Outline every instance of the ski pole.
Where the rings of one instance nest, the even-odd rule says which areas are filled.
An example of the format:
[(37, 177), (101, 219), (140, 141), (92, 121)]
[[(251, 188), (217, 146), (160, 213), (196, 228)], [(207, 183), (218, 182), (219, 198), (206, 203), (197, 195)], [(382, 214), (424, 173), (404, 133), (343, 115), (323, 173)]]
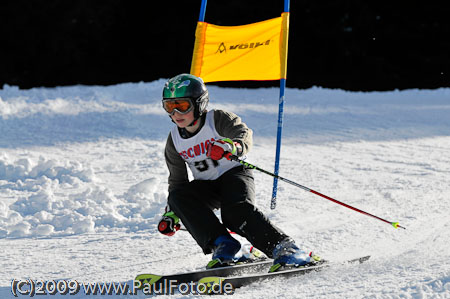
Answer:
[[(178, 230), (188, 232), (188, 230), (184, 227), (182, 227)], [(228, 233), (232, 234), (236, 234), (238, 233), (228, 230)]]
[(360, 213), (374, 218), (389, 224), (395, 228), (399, 228), (406, 229), (406, 228), (402, 226), (397, 222), (392, 222), (366, 212), (359, 209), (337, 200), (330, 197), (321, 193), (306, 187), (290, 180), (260, 168), (247, 162), (242, 160), (235, 156), (230, 156), (230, 160), (238, 162), (248, 168), (257, 170), (264, 173), (272, 176), (278, 179), (307, 191), (322, 197), (331, 201), (338, 204)]

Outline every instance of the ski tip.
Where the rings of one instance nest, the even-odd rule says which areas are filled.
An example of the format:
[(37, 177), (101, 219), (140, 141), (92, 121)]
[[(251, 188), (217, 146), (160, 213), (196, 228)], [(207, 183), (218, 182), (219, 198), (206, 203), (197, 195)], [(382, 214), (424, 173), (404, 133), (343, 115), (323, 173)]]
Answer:
[(159, 281), (162, 277), (163, 276), (151, 274), (141, 274), (136, 276), (135, 281), (140, 281), (140, 288), (143, 288), (145, 284), (146, 285), (152, 285)]

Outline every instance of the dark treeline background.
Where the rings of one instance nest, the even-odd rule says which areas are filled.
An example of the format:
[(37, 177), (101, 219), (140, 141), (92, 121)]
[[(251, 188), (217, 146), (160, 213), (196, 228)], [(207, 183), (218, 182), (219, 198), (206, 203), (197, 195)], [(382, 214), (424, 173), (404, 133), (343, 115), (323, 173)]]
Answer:
[[(3, 84), (15, 85), (21, 88), (83, 84), (92, 85), (105, 85), (127, 82), (151, 81), (161, 78), (168, 78), (183, 72), (189, 72), (194, 41), (195, 28), (199, 13), (201, 0), (166, 1), (100, 0), (9, 0), (0, 2), (0, 89)], [(311, 0), (291, 0), (291, 15), (288, 63), (288, 87), (306, 88), (314, 86), (352, 90), (385, 90), (415, 88), (434, 88), (450, 86), (450, 13), (444, 1), (412, 1)], [(283, 0), (208, 0), (206, 21), (218, 25), (241, 25), (279, 16), (283, 10)], [(219, 83), (226, 86), (278, 86), (276, 82), (247, 82)]]

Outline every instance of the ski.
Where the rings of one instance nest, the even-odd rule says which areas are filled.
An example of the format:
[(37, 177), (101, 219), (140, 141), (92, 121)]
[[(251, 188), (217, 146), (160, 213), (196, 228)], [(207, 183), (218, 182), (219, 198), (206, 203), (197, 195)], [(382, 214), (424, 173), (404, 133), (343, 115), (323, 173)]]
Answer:
[(225, 277), (233, 275), (252, 273), (268, 270), (271, 265), (272, 265), (273, 261), (269, 259), (264, 259), (264, 260), (245, 263), (215, 268), (175, 274), (168, 275), (146, 274), (140, 274), (136, 276), (135, 281), (140, 281), (140, 285), (139, 289), (143, 289), (145, 287), (154, 286), (162, 284), (166, 284), (170, 281), (176, 282), (178, 284), (196, 281), (204, 277), (216, 276)]
[[(201, 278), (198, 282), (199, 285), (203, 284), (205, 288), (204, 292), (207, 293), (217, 285), (221, 288), (227, 284), (233, 288), (238, 288), (256, 282), (266, 280), (271, 278), (280, 277), (284, 277), (284, 278), (298, 275), (302, 275), (311, 272), (315, 271), (319, 271), (323, 269), (334, 265), (328, 262), (324, 262), (319, 264), (303, 267), (295, 268), (291, 268), (275, 272), (263, 273), (252, 274), (240, 276), (226, 277), (215, 276), (205, 277)], [(362, 257), (346, 261), (343, 263), (353, 263), (357, 262), (362, 263), (368, 260), (371, 256), (364, 256)]]

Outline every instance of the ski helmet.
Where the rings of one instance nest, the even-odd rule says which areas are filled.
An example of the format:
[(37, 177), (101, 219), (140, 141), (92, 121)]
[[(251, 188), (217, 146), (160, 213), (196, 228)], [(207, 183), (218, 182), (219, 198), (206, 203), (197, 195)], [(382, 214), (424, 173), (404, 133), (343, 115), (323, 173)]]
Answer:
[(209, 96), (208, 91), (202, 79), (193, 75), (189, 74), (180, 74), (170, 79), (166, 82), (164, 87), (162, 96), (164, 100), (174, 100), (178, 98), (190, 99), (194, 107), (194, 119), (198, 119), (202, 114), (205, 110), (209, 102)]

